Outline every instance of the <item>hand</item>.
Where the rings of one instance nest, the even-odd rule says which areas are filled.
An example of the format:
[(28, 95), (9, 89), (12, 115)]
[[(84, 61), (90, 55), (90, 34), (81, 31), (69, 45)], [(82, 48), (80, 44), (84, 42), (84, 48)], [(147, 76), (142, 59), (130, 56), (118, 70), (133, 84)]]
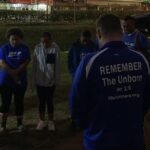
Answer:
[(18, 75), (19, 73), (18, 69), (9, 69), (9, 74), (13, 81), (18, 84), (19, 82), (19, 76)]

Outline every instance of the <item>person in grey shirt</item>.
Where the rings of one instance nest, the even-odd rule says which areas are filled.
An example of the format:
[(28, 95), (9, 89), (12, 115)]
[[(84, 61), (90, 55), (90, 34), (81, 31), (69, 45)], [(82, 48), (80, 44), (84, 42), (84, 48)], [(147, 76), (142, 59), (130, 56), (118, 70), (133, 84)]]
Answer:
[[(34, 84), (36, 87), (37, 94), (39, 101), (39, 114), (40, 120), (37, 125), (36, 129), (38, 130), (42, 130), (46, 127), (48, 127), (48, 130), (53, 131), (55, 130), (55, 125), (53, 119), (54, 115), (53, 96), (55, 89), (56, 86), (59, 81), (60, 76), (59, 67), (59, 48), (57, 44), (52, 40), (51, 35), (49, 32), (44, 32), (41, 37), (41, 42), (37, 45), (36, 45), (33, 56), (33, 80)], [(45, 113), (47, 107), (48, 117), (48, 124), (45, 120)]]

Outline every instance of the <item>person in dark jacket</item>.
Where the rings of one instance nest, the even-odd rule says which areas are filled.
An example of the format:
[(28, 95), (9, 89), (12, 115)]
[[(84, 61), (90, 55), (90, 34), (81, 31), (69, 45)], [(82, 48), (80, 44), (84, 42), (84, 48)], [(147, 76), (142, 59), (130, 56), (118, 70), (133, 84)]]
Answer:
[[(79, 38), (75, 43), (73, 43), (69, 51), (68, 58), (68, 69), (70, 74), (72, 78), (72, 80), (73, 80), (76, 70), (80, 62), (85, 55), (92, 52), (98, 51), (98, 44), (97, 46), (95, 41), (95, 44), (91, 39), (92, 36), (90, 31), (86, 30), (82, 32), (80, 36), (80, 40)], [(72, 130), (76, 130), (77, 128), (77, 127), (73, 119), (71, 121), (70, 127)]]
[(69, 73), (71, 74), (72, 78), (74, 77), (76, 70), (81, 60), (86, 54), (96, 51), (98, 51), (98, 47), (95, 42), (94, 43), (91, 39), (92, 36), (90, 31), (86, 30), (81, 33), (80, 39), (79, 39), (74, 43), (72, 45), (69, 51), (68, 58), (68, 65)]
[(144, 150), (144, 133), (143, 129), (144, 121), (144, 116), (150, 107), (150, 69), (149, 64), (145, 57), (141, 53), (134, 50), (130, 50), (122, 41), (122, 30), (119, 18), (111, 14), (103, 15), (97, 22), (97, 27), (98, 33), (101, 38), (101, 42), (103, 45), (101, 49), (98, 53), (89, 54), (83, 58), (76, 72), (70, 96), (70, 101), (71, 115), (78, 125), (83, 129), (84, 139), (84, 144), (85, 150)]

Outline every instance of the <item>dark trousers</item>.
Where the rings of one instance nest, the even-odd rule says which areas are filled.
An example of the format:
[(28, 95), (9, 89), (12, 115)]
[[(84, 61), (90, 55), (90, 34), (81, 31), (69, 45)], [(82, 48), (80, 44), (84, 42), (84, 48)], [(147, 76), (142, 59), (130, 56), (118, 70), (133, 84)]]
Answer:
[(16, 86), (11, 87), (13, 86), (4, 86), (0, 87), (1, 97), (2, 102), (0, 110), (1, 113), (5, 113), (5, 114), (9, 112), (9, 110), (12, 98), (14, 95), (15, 109), (16, 116), (23, 116), (24, 110), (24, 97), (26, 89), (27, 88), (20, 85), (14, 85)]
[(47, 112), (49, 113), (53, 113), (54, 111), (53, 101), (53, 97), (55, 89), (55, 86), (49, 87), (37, 86), (37, 93), (39, 100), (39, 113), (45, 113), (45, 112), (47, 106)]

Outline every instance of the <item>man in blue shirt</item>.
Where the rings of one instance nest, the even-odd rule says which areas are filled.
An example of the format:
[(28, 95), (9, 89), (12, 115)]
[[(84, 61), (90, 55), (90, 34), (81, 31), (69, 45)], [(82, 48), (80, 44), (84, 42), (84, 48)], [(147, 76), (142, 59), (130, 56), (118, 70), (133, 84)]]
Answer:
[(23, 39), (23, 35), (22, 31), (18, 28), (13, 28), (9, 30), (8, 29), (7, 35), (8, 41), (9, 39), (9, 44), (4, 44), (0, 50), (0, 86), (2, 103), (0, 109), (2, 120), (1, 124), (0, 131), (5, 131), (6, 129), (6, 123), (10, 105), (11, 103), (12, 96), (14, 96), (15, 106), (15, 110), (17, 118), (17, 125), (18, 131), (22, 131), (23, 127), (23, 120), (24, 106), (23, 102), (24, 96), (27, 86), (27, 73), (26, 68), (30, 60), (30, 55), (29, 50), (27, 46), (23, 44), (22, 39)]
[(74, 43), (72, 45), (69, 51), (68, 58), (68, 65), (69, 73), (71, 74), (72, 78), (73, 78), (77, 68), (81, 60), (86, 54), (96, 51), (98, 51), (98, 45), (91, 40), (92, 35), (91, 35), (90, 31), (86, 30), (81, 33), (80, 39), (79, 39)]
[(82, 61), (79, 66), (76, 72), (74, 81), (70, 97), (71, 116), (75, 119), (77, 124), (83, 128), (84, 140), (84, 145), (86, 150), (144, 150), (144, 133), (143, 129), (144, 119), (144, 115), (147, 111), (150, 106), (150, 95), (149, 91), (150, 87), (150, 70), (148, 62), (142, 54), (138, 52), (128, 49), (122, 41), (122, 31), (120, 22), (119, 18), (111, 14), (107, 14), (99, 19), (97, 23), (97, 29), (98, 33), (101, 38), (101, 42), (103, 46), (100, 51), (100, 52), (87, 55)]
[[(90, 31), (86, 30), (82, 32), (80, 36), (80, 40), (79, 38), (75, 43), (73, 43), (69, 51), (68, 58), (68, 68), (69, 72), (71, 75), (72, 79), (73, 79), (77, 68), (80, 62), (85, 55), (92, 52), (98, 51), (99, 47), (98, 49), (98, 44), (94, 43), (91, 39), (92, 36)], [(73, 120), (72, 119), (70, 127), (72, 130), (76, 130), (76, 126)]]
[(126, 16), (123, 21), (123, 30), (124, 28), (123, 40), (126, 46), (127, 44), (128, 48), (133, 50), (140, 51), (150, 62), (150, 55), (148, 51), (148, 41), (146, 37), (137, 29), (136, 28), (136, 21), (133, 17), (129, 16)]

